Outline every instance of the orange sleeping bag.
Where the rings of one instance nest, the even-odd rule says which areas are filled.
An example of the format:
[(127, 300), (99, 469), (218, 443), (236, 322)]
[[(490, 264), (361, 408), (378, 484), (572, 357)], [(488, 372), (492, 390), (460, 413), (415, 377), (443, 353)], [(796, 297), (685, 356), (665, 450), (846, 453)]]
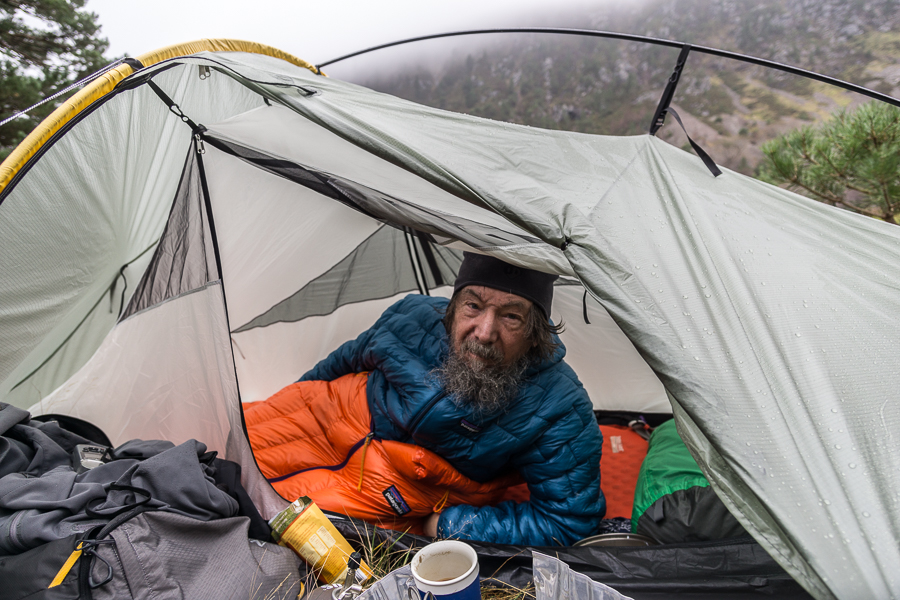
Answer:
[(465, 477), (437, 454), (418, 446), (385, 440), (375, 440), (371, 435), (371, 421), (366, 394), (367, 373), (345, 375), (333, 382), (315, 381), (299, 382), (284, 388), (266, 401), (244, 405), (245, 419), (253, 452), (263, 474), (283, 497), (291, 501), (302, 495), (310, 496), (320, 508), (345, 514), (393, 529), (422, 533), (423, 518), (448, 506), (459, 504), (488, 505), (502, 501), (508, 488), (522, 482), (517, 473), (482, 484)]

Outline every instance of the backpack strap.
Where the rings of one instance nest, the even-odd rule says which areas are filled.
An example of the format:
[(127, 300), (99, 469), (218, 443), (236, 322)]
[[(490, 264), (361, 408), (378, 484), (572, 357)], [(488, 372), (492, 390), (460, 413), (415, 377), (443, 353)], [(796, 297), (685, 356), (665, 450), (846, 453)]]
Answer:
[[(87, 532), (84, 538), (77, 547), (81, 553), (82, 559), (79, 565), (79, 597), (83, 600), (93, 600), (92, 590), (102, 586), (111, 581), (114, 575), (112, 566), (96, 553), (97, 547), (104, 544), (116, 544), (113, 538), (106, 539), (112, 531), (124, 523), (140, 514), (154, 509), (143, 501), (131, 507), (127, 512), (120, 512), (105, 525), (96, 527)], [(93, 572), (94, 559), (99, 560), (107, 567), (107, 573), (102, 581), (93, 581)], [(147, 494), (147, 502), (149, 499), (149, 494)]]

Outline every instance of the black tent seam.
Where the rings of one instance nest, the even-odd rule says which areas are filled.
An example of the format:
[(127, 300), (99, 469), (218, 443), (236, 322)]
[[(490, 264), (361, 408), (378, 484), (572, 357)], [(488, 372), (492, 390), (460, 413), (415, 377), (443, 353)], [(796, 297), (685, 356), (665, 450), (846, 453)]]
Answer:
[(423, 234), (417, 230), (413, 230), (415, 235), (418, 237), (421, 248), (432, 275), (436, 288), (444, 285), (443, 278), (431, 247), (431, 241)]
[[(202, 154), (199, 150), (199, 141), (195, 139), (193, 143), (197, 156), (198, 173), (200, 178), (201, 188), (204, 198), (204, 204), (207, 216), (216, 264), (217, 274), (217, 278), (222, 280), (222, 271), (220, 254), (215, 225), (212, 210), (209, 191), (202, 158)], [(224, 281), (223, 283), (223, 296), (224, 294)]]
[[(231, 355), (235, 389), (237, 397), (237, 410), (240, 416), (245, 441), (256, 466), (257, 472), (263, 479), (262, 471), (253, 451), (242, 407), (240, 387), (231, 335), (230, 319), (227, 302), (227, 296), (222, 271), (220, 254), (210, 196), (202, 155), (200, 151), (201, 135), (196, 134), (194, 144), (194, 150), (198, 153), (196, 157), (203, 196), (216, 262), (219, 284), (221, 289), (228, 345)], [(285, 500), (273, 487), (269, 484), (270, 488), (280, 497)]]
[[(89, 309), (85, 315), (69, 334), (45, 360), (9, 390), (10, 393), (16, 389), (35, 374), (53, 358), (80, 328), (83, 324), (90, 316), (104, 298), (107, 292), (110, 288), (108, 287), (100, 296), (93, 306)], [(159, 240), (158, 240), (139, 253), (136, 257), (125, 263), (120, 271), (120, 274), (128, 266), (137, 260), (158, 244)], [(118, 279), (119, 275), (118, 273), (109, 287), (112, 287)], [(116, 324), (119, 322), (117, 318)]]
[(430, 295), (425, 278), (424, 272), (422, 271), (420, 262), (415, 249), (415, 238), (410, 227), (403, 227), (404, 239), (407, 248), (408, 254), (416, 283), (421, 295)]

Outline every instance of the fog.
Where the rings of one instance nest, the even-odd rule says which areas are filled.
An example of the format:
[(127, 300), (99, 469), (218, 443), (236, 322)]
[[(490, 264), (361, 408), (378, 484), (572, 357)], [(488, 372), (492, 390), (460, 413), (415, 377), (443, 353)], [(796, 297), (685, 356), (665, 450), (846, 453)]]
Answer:
[[(114, 0), (88, 0), (87, 9), (98, 14), (102, 34), (110, 41), (109, 56), (136, 56), (165, 46), (206, 38), (227, 38), (247, 40), (270, 45), (316, 64), (372, 46), (413, 37), (458, 30), (503, 27), (591, 27), (590, 15), (607, 12), (617, 7), (638, 5), (638, 0), (556, 0), (552, 5), (545, 0), (431, 0), (383, 0), (377, 3), (352, 0), (316, 3), (288, 2), (284, 0), (257, 0), (251, 3), (234, 0), (158, 0), (150, 5)], [(412, 64), (428, 63), (438, 68), (447, 58), (492, 44), (512, 34), (499, 34), (487, 36), (471, 36), (417, 43), (344, 61), (329, 68), (329, 74), (348, 79), (355, 79), (373, 71), (400, 70)]]

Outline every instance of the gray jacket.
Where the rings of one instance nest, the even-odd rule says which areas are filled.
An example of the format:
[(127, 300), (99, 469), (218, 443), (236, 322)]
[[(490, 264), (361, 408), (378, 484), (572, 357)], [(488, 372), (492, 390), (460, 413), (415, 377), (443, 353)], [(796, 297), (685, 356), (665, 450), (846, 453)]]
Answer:
[(205, 445), (194, 439), (177, 446), (167, 441), (129, 441), (114, 450), (115, 460), (78, 474), (71, 464), (76, 444), (90, 444), (94, 442), (60, 428), (57, 424), (34, 421), (27, 411), (0, 402), (0, 555), (17, 554), (52, 540), (61, 539), (106, 523), (114, 516), (139, 504), (205, 521), (238, 515), (238, 501), (217, 486), (212, 478), (214, 453), (207, 453)]

